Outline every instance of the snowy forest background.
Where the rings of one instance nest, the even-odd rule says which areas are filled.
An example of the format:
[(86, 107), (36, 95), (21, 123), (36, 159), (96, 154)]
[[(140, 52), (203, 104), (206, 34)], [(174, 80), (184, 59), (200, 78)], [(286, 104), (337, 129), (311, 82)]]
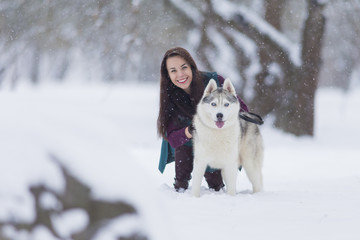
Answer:
[[(66, 81), (74, 71), (83, 71), (85, 81), (148, 81), (157, 82), (159, 78), (159, 65), (164, 51), (173, 46), (184, 46), (192, 52), (199, 62), (201, 69), (208, 70), (214, 69), (235, 79), (240, 82), (246, 81), (239, 69), (255, 63), (251, 55), (257, 52), (245, 43), (251, 40), (234, 26), (228, 26), (217, 20), (215, 15), (208, 16), (209, 7), (217, 8), (226, 2), (205, 0), (196, 2), (177, 0), (147, 1), (136, 0), (122, 1), (105, 0), (91, 1), (83, 0), (71, 1), (65, 0), (61, 1), (41, 0), (28, 1), (18, 0), (1, 0), (0, 5), (0, 77), (1, 87), (16, 87), (18, 82), (29, 81), (35, 84), (47, 81)], [(322, 64), (320, 78), (320, 85), (338, 87), (348, 89), (352, 80), (359, 70), (360, 53), (359, 24), (359, 0), (330, 0), (328, 1), (311, 1), (323, 5), (323, 13), (326, 19), (326, 23), (322, 46)], [(307, 1), (286, 0), (234, 0), (230, 2), (244, 7), (261, 18), (265, 18), (264, 14), (268, 4), (278, 18), (276, 28), (295, 45), (300, 45), (302, 40), (301, 33), (307, 13)], [(238, 35), (231, 41), (223, 34), (223, 39), (229, 47), (246, 53), (243, 60), (231, 65), (226, 69), (211, 56), (220, 56), (223, 49), (214, 41), (223, 28), (228, 28)], [(205, 47), (199, 39), (208, 42)], [(208, 36), (201, 36), (202, 32)], [(233, 59), (235, 56), (226, 56)], [(204, 58), (205, 53), (208, 59)]]
[[(251, 110), (265, 116), (269, 114), (274, 116), (274, 126), (296, 135), (313, 135), (314, 131), (313, 113), (315, 93), (318, 86), (330, 86), (348, 90), (351, 85), (359, 82), (360, 55), (359, 0), (302, 1), (282, 0), (228, 1), (205, 0), (196, 2), (180, 0), (146, 1), (137, 0), (121, 1), (104, 0), (96, 1), (45, 1), (1, 0), (0, 9), (0, 87), (13, 89), (20, 83), (26, 82), (38, 85), (50, 81), (61, 82), (70, 81), (115, 83), (128, 81), (149, 82), (159, 82), (159, 66), (163, 53), (171, 47), (182, 46), (188, 49), (195, 57), (201, 70), (213, 71), (230, 78), (237, 84), (238, 92), (252, 108)], [(291, 110), (295, 105), (297, 110)]]
[[(360, 174), (358, 161), (359, 151), (357, 138), (349, 137), (349, 133), (359, 133), (357, 124), (360, 119), (358, 112), (360, 77), (360, 0), (110, 0), (0, 0), (0, 146), (0, 240), (18, 239), (72, 239), (77, 240), (100, 239), (177, 239), (203, 239), (234, 239), (242, 234), (245, 239), (264, 239), (264, 233), (270, 239), (358, 239)], [(189, 50), (201, 70), (214, 71), (233, 80), (238, 92), (252, 110), (266, 118), (262, 130), (265, 140), (265, 185), (267, 192), (253, 196), (246, 189), (248, 185), (240, 185), (241, 192), (233, 199), (223, 194), (207, 193), (204, 186), (202, 200), (193, 199), (187, 192), (180, 196), (172, 190), (173, 166), (161, 176), (156, 170), (160, 144), (156, 134), (160, 64), (165, 50), (179, 45)], [(259, 231), (257, 215), (262, 217), (264, 231)], [(300, 234), (293, 228), (294, 221), (303, 228)], [(243, 227), (240, 234), (232, 226), (236, 222)], [(288, 231), (278, 235), (277, 225)], [(223, 216), (221, 228), (215, 224)], [(266, 215), (271, 209), (273, 218)], [(246, 181), (242, 174), (241, 183)]]

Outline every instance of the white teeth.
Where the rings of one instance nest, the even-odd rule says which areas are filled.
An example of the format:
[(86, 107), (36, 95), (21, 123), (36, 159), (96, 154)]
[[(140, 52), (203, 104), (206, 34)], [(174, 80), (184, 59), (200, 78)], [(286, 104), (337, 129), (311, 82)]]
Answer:
[(187, 78), (183, 79), (177, 81), (180, 83), (182, 83), (186, 82)]

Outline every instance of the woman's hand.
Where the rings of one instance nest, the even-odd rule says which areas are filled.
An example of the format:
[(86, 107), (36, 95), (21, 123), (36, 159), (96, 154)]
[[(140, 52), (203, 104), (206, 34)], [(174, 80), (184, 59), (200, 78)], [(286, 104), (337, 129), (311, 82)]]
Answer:
[(189, 127), (186, 127), (185, 130), (185, 134), (187, 138), (191, 139), (192, 137), (192, 135), (189, 130)]

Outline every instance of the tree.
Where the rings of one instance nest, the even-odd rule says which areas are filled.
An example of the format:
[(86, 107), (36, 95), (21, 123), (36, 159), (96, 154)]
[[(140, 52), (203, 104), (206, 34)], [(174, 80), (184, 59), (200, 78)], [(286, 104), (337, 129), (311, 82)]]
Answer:
[(351, 81), (359, 83), (360, 81), (359, 77), (351, 76), (359, 71), (360, 63), (360, 48), (356, 46), (360, 46), (360, 28), (359, 24), (360, 20), (360, 0), (349, 0), (345, 1), (337, 0), (331, 0), (324, 11), (327, 18), (327, 26), (324, 40), (323, 55), (323, 66), (320, 77), (320, 86), (328, 86), (340, 88), (347, 90), (351, 90)]
[[(262, 53), (263, 49), (260, 54), (262, 62), (262, 70), (257, 77), (257, 84), (255, 89), (256, 95), (255, 99), (261, 99), (261, 103), (255, 104), (260, 106), (258, 109), (260, 113), (266, 114), (273, 110), (275, 117), (275, 126), (288, 132), (298, 135), (314, 135), (314, 108), (315, 94), (319, 80), (321, 57), (322, 42), (325, 26), (325, 18), (323, 15), (323, 7), (325, 6), (317, 1), (307, 0), (307, 16), (302, 33), (302, 38), (300, 64), (290, 60), (287, 52), (273, 42), (260, 41), (261, 45), (264, 42), (267, 54)], [(283, 75), (279, 80), (276, 75), (272, 76), (271, 70), (268, 69), (272, 61), (276, 62), (281, 68)], [(275, 11), (273, 10), (274, 6), (280, 6), (267, 1), (266, 13)], [(268, 19), (269, 23), (276, 23), (280, 21), (273, 16)], [(267, 78), (275, 79), (270, 84), (266, 82)], [(274, 27), (279, 28), (278, 24)]]
[[(263, 115), (272, 113), (275, 118), (275, 126), (287, 132), (297, 135), (314, 135), (314, 107), (315, 93), (318, 85), (321, 57), (322, 38), (324, 34), (325, 20), (323, 13), (324, 4), (315, 0), (307, 0), (307, 14), (301, 36), (301, 46), (294, 45), (281, 31), (280, 17), (285, 1), (280, 0), (272, 1), (268, 0), (264, 1), (265, 7), (265, 20), (244, 6), (227, 1), (205, 0), (201, 8), (189, 7), (183, 12), (193, 12), (184, 14), (193, 24), (198, 33), (200, 40), (195, 48), (199, 58), (208, 69), (214, 69), (215, 59), (219, 56), (221, 51), (226, 51), (220, 39), (227, 43), (233, 56), (232, 60), (238, 65), (239, 77), (243, 76), (244, 87), (250, 74), (246, 73), (251, 61), (259, 61), (258, 70), (253, 80), (257, 83), (252, 85), (253, 97), (248, 99), (253, 110)], [(239, 38), (245, 38), (252, 41), (256, 48), (258, 59), (249, 59), (242, 61), (247, 50), (240, 42)], [(167, 0), (181, 12), (184, 8), (178, 7), (181, 1)]]

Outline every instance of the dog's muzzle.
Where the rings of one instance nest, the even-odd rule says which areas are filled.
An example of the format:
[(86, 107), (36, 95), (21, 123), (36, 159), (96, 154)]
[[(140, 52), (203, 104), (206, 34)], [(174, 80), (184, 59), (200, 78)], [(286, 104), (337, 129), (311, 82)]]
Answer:
[(221, 113), (217, 113), (216, 116), (217, 118), (216, 125), (218, 128), (222, 128), (224, 125), (224, 121), (222, 120), (223, 118), (223, 114)]

